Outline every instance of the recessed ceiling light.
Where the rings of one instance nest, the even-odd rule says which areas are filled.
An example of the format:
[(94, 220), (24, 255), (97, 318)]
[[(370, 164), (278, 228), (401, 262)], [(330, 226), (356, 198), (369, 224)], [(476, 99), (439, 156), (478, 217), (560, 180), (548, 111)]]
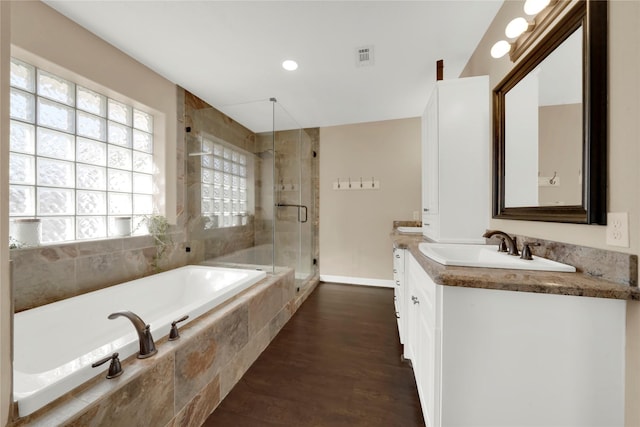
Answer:
[(290, 71), (295, 71), (298, 67), (298, 65), (296, 61), (292, 60), (285, 60), (284, 62), (283, 60), (282, 66), (285, 70)]

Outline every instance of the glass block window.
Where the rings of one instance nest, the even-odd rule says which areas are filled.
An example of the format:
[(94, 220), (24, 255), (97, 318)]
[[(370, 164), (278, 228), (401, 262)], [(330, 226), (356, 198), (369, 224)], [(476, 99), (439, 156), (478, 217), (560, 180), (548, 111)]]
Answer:
[(202, 143), (202, 151), (207, 154), (201, 156), (201, 181), (202, 187), (201, 210), (202, 216), (211, 219), (206, 227), (228, 227), (246, 224), (248, 205), (247, 189), (248, 161), (247, 154), (236, 148), (232, 148), (227, 145), (209, 139), (203, 138)]
[(142, 111), (12, 57), (10, 79), (10, 218), (40, 218), (42, 226), (42, 243), (48, 243), (115, 236), (114, 218), (118, 216), (131, 216), (135, 225), (145, 215), (153, 213), (153, 116)]

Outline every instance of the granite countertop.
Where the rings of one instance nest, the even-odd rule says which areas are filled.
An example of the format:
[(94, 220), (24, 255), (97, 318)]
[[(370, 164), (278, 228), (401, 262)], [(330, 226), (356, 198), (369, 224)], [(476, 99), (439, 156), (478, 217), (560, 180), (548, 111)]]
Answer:
[(539, 293), (631, 300), (640, 300), (640, 289), (636, 286), (625, 285), (611, 282), (578, 272), (574, 273), (565, 273), (542, 271), (467, 267), (447, 266), (442, 265), (423, 255), (418, 248), (419, 243), (430, 241), (418, 233), (401, 233), (394, 228), (391, 238), (395, 247), (409, 250), (413, 256), (435, 282), (440, 285)]

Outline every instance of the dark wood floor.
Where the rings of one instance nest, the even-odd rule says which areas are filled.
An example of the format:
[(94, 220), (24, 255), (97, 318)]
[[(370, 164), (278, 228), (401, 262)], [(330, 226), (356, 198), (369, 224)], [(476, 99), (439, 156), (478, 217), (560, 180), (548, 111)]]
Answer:
[(352, 426), (383, 427), (398, 426), (407, 427), (424, 425), (413, 374), (411, 368), (400, 361), (401, 347), (399, 343), (393, 303), (393, 290), (389, 289), (322, 283), (313, 293), (220, 405), (202, 426), (216, 426)]

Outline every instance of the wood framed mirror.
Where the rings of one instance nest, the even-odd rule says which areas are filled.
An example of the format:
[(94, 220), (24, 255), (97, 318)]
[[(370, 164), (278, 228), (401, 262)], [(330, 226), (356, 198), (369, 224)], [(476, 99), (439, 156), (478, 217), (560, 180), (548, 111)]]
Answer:
[(607, 55), (607, 1), (578, 0), (551, 29), (494, 89), (493, 98), (494, 167), (493, 176), (493, 217), (503, 219), (595, 224), (606, 224), (607, 198), (607, 136), (608, 106)]

